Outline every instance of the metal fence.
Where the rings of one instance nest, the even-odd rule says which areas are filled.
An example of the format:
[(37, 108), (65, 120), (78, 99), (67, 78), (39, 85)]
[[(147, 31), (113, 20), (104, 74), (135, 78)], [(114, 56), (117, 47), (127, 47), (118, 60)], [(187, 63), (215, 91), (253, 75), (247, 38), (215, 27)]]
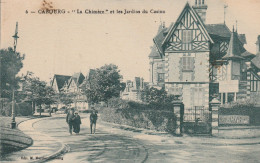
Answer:
[(211, 112), (207, 109), (209, 108), (204, 108), (204, 106), (196, 106), (192, 108), (185, 108), (184, 111), (184, 122), (197, 122), (195, 121), (209, 122), (211, 117)]

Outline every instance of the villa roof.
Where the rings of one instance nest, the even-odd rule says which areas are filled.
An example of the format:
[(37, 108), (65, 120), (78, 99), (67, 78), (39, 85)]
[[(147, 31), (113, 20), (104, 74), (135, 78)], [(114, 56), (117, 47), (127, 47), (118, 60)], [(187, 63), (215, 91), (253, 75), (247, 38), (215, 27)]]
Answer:
[[(59, 75), (55, 74), (54, 77), (53, 81), (56, 79), (56, 82), (59, 90), (63, 87), (66, 82), (71, 78), (71, 76), (61, 75)], [(54, 82), (51, 83), (53, 84)]]
[(243, 46), (238, 37), (238, 35), (233, 29), (233, 32), (232, 32), (230, 40), (228, 49), (227, 54), (222, 58), (225, 59), (245, 59), (240, 55), (246, 51), (243, 47)]
[(256, 55), (251, 61), (260, 71), (260, 53), (259, 51)]
[(231, 32), (228, 27), (224, 24), (207, 24), (205, 25), (206, 29), (210, 35), (221, 36), (221, 37), (225, 37), (229, 38), (231, 36)]

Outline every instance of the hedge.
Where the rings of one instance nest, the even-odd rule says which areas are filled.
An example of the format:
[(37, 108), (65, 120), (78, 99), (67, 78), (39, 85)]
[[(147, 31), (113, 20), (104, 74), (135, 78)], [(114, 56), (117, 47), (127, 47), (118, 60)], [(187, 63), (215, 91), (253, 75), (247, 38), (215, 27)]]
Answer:
[[(30, 103), (23, 102), (21, 103), (16, 103), (15, 106), (15, 114), (18, 116), (25, 116), (32, 115), (32, 107)], [(6, 116), (11, 116), (12, 112), (12, 104), (11, 102), (7, 102), (3, 105), (3, 109), (2, 107), (0, 107), (1, 111), (1, 115)]]
[(173, 112), (173, 109), (172, 104), (160, 104), (156, 103), (150, 104), (139, 103), (131, 101), (128, 101), (117, 98), (118, 99), (114, 98), (109, 101), (108, 102), (108, 107), (104, 107), (99, 109), (100, 117), (103, 121), (119, 124), (127, 125), (139, 128), (151, 129), (159, 131), (164, 131), (172, 133), (175, 131), (176, 121), (176, 117)]

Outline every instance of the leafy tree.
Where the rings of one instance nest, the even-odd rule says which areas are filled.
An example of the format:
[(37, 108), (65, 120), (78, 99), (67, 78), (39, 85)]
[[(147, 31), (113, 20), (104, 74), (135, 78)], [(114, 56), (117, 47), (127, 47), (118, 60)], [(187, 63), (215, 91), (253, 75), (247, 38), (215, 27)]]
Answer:
[(160, 89), (160, 90), (156, 88), (152, 87), (150, 88), (146, 88), (144, 91), (143, 97), (144, 101), (144, 102), (153, 103), (170, 103), (174, 100), (175, 96), (171, 95), (167, 95), (167, 93), (164, 88)]
[(65, 90), (63, 88), (59, 94), (59, 101), (67, 107), (69, 106), (73, 103), (76, 96), (76, 94), (72, 92), (68, 92)]
[(120, 71), (117, 66), (113, 64), (108, 64), (110, 65), (105, 65), (99, 68), (92, 70), (91, 72), (84, 82), (82, 88), (84, 91), (87, 97), (89, 103), (95, 103), (103, 101), (107, 103), (108, 100), (113, 97), (119, 97), (120, 95), (120, 91), (122, 90), (122, 86), (124, 86), (119, 82), (122, 78), (121, 74), (120, 76)]
[(15, 75), (17, 75), (17, 74), (23, 66), (22, 60), (23, 61), (24, 60), (24, 56), (17, 52), (15, 53), (12, 48), (7, 48), (9, 49), (1, 49), (0, 52), (0, 108), (1, 112), (5, 112), (6, 108), (9, 104), (7, 104), (11, 101), (12, 97), (12, 88), (13, 86), (15, 90), (16, 89), (18, 88), (18, 82), (19, 78), (16, 78)]
[(43, 104), (48, 105), (50, 105), (56, 102), (55, 98), (56, 96), (55, 92), (52, 87), (48, 86), (47, 86), (46, 82), (42, 81), (37, 77), (33, 76), (33, 73), (29, 72), (25, 77), (24, 92), (25, 97), (25, 101), (32, 101), (33, 107), (34, 112), (35, 110), (35, 105), (39, 106), (40, 108), (40, 116), (41, 114), (42, 106)]
[(22, 60), (23, 61), (25, 57), (24, 53), (22, 56), (19, 52), (17, 52), (15, 53), (12, 48), (7, 48), (9, 49), (1, 49), (0, 52), (0, 67), (1, 71), (0, 76), (0, 81), (1, 87), (0, 87), (2, 95), (3, 98), (7, 98), (11, 99), (12, 91), (12, 87), (13, 85), (16, 89), (18, 88), (18, 84), (19, 78), (15, 78), (14, 76), (16, 76), (23, 66)]

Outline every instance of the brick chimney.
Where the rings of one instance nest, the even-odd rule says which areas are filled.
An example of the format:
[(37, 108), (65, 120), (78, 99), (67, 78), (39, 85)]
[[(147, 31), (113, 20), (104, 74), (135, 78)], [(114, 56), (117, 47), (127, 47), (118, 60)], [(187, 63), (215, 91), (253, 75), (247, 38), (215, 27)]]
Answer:
[(208, 7), (205, 3), (205, 0), (195, 0), (195, 5), (193, 5), (193, 8), (197, 13), (200, 17), (203, 22), (206, 23), (206, 12)]
[(260, 35), (258, 35), (256, 45), (256, 53), (260, 53)]

